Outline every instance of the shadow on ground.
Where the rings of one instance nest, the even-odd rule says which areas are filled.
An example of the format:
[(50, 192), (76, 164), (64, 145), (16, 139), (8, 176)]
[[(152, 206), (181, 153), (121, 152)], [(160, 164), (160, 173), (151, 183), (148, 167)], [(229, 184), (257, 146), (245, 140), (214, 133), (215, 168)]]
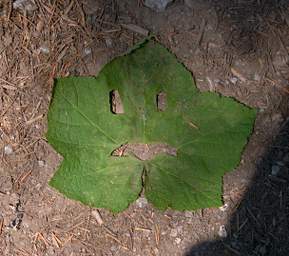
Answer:
[(247, 0), (184, 0), (193, 10), (198, 6), (209, 9), (213, 8), (218, 16), (217, 24), (218, 30), (222, 35), (227, 45), (238, 50), (239, 54), (244, 54), (263, 51), (264, 46), (266, 49), (271, 34), (273, 34), (275, 39), (279, 40), (280, 36), (280, 29), (289, 26), (289, 16), (288, 12), (289, 0), (255, 0), (257, 1)]
[(289, 255), (289, 154), (289, 120), (281, 126), (280, 130), (273, 143), (267, 151), (258, 165), (256, 173), (248, 190), (244, 198), (233, 214), (226, 228), (229, 232), (228, 237), (222, 240), (208, 241), (194, 247), (184, 256), (208, 256), (212, 255), (216, 256), (237, 255), (245, 256), (249, 255), (268, 256), (284, 256)]

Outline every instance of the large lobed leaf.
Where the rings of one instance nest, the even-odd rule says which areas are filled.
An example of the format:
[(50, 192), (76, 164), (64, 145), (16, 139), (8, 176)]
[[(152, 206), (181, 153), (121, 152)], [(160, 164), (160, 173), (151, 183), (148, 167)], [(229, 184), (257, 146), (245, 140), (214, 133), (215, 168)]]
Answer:
[[(115, 212), (122, 211), (138, 197), (144, 186), (146, 198), (159, 209), (173, 208), (179, 210), (192, 210), (200, 208), (220, 206), (222, 202), (222, 176), (238, 164), (243, 149), (251, 132), (255, 118), (256, 111), (237, 102), (233, 99), (209, 92), (200, 92), (195, 86), (190, 73), (177, 60), (174, 56), (158, 43), (150, 41), (126, 55), (115, 59), (105, 66), (97, 77), (73, 77), (57, 79), (48, 117), (48, 141), (64, 158), (60, 167), (50, 182), (52, 186), (70, 198), (77, 200), (94, 207), (107, 208)], [(165, 143), (177, 149), (177, 156), (159, 155), (148, 161), (141, 161), (133, 156), (123, 157), (114, 157), (110, 154), (123, 143)], [(124, 114), (116, 115), (111, 112), (109, 96), (112, 90), (118, 90), (123, 103)], [(167, 94), (166, 111), (158, 111), (155, 97), (160, 91)]]

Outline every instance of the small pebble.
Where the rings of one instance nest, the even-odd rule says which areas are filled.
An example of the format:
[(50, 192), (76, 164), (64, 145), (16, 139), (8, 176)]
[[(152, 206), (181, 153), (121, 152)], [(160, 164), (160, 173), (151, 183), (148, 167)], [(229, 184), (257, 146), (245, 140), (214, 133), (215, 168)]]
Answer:
[(225, 212), (228, 208), (229, 205), (226, 203), (222, 206), (218, 208), (223, 212)]
[(29, 0), (15, 0), (17, 1), (13, 1), (13, 9), (20, 9), (21, 11), (31, 13), (37, 9), (37, 7), (33, 1)]
[(227, 233), (226, 229), (224, 225), (221, 225), (219, 228), (218, 234), (220, 236), (218, 237), (225, 238), (227, 237)]
[(5, 155), (9, 155), (13, 153), (13, 149), (11, 145), (9, 144), (10, 145), (6, 145), (4, 148), (4, 153)]
[(255, 73), (254, 76), (254, 80), (256, 81), (260, 81), (261, 80), (261, 76), (257, 73)]
[(285, 166), (285, 165), (282, 161), (278, 161), (275, 163), (279, 166)]
[(49, 46), (43, 45), (39, 47), (39, 50), (41, 53), (48, 54), (50, 53), (50, 51), (48, 47)]
[(279, 173), (280, 169), (281, 168), (277, 165), (273, 165), (271, 169), (271, 175), (275, 176)]
[(185, 211), (185, 217), (188, 218), (192, 218), (194, 216), (192, 212), (188, 211)]
[(236, 84), (238, 82), (238, 78), (236, 77), (233, 77), (229, 78), (229, 79), (232, 84)]
[(152, 9), (157, 12), (161, 12), (164, 11), (169, 3), (173, 2), (173, 0), (145, 0), (144, 3), (144, 5)]
[(173, 237), (177, 237), (178, 233), (178, 231), (175, 227), (175, 229), (172, 229), (170, 233), (170, 236)]
[(265, 255), (266, 255), (267, 251), (265, 246), (261, 246), (259, 250), (259, 251), (262, 256)]
[(91, 48), (87, 47), (85, 49), (84, 47), (84, 52), (85, 56), (90, 55), (92, 52)]
[(45, 165), (45, 161), (41, 160), (38, 160), (38, 163), (39, 167), (44, 167)]
[(180, 244), (181, 242), (181, 238), (177, 237), (175, 240), (175, 242), (176, 244)]
[(136, 203), (139, 208), (143, 208), (147, 206), (148, 202), (146, 198), (142, 197), (141, 197), (137, 199), (136, 202)]

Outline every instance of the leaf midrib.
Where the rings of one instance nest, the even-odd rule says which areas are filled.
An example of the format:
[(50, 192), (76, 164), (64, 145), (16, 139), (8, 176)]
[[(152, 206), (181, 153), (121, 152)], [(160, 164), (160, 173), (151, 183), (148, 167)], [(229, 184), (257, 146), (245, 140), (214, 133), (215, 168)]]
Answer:
[(95, 128), (101, 133), (108, 139), (112, 142), (118, 144), (120, 143), (118, 142), (113, 138), (107, 134), (105, 132), (100, 126), (96, 124), (92, 121), (76, 106), (69, 100), (66, 98), (62, 92), (61, 90), (60, 93), (64, 99), (66, 101), (82, 116), (83, 116), (88, 123)]

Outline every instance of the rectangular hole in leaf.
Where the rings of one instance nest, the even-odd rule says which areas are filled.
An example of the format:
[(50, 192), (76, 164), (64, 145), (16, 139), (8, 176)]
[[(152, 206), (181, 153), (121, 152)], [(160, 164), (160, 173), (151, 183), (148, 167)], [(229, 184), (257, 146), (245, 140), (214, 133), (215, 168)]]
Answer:
[(124, 110), (121, 98), (119, 93), (118, 90), (112, 90), (109, 95), (110, 107), (111, 112), (115, 114), (124, 114)]

